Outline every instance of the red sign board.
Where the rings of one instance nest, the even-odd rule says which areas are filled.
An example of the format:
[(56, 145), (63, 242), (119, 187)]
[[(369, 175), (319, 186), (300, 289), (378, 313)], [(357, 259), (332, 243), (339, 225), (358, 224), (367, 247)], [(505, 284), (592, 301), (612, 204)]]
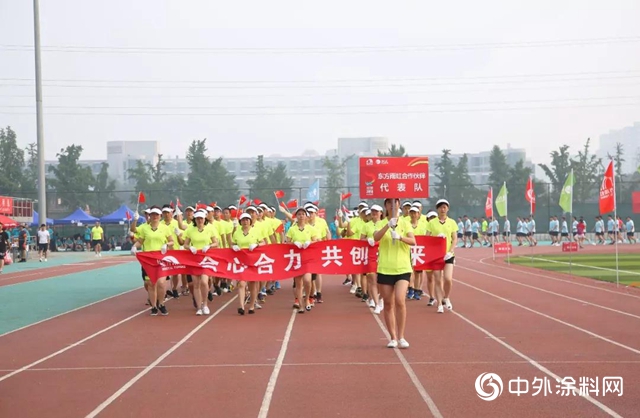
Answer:
[(576, 242), (563, 242), (562, 245), (562, 251), (565, 252), (577, 252), (578, 250), (578, 243)]
[(632, 212), (635, 214), (640, 214), (640, 191), (636, 191), (632, 193)]
[(513, 248), (511, 243), (495, 243), (494, 246), (494, 253), (499, 254), (510, 254), (513, 252)]
[(13, 213), (13, 198), (9, 197), (0, 196), (0, 214), (8, 215), (12, 215)]
[(429, 198), (429, 163), (427, 157), (362, 157), (359, 162), (360, 170), (360, 199), (391, 198)]

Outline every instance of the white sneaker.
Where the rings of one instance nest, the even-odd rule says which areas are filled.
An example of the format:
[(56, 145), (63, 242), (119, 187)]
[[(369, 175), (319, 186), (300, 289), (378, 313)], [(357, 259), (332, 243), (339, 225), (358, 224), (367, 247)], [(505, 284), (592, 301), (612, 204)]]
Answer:
[(450, 298), (445, 298), (444, 297), (443, 302), (445, 306), (448, 310), (452, 310), (452, 305), (449, 299)]
[(369, 308), (375, 308), (376, 306), (376, 305), (373, 299), (369, 299), (369, 300), (368, 304)]
[(444, 313), (444, 307), (443, 305), (439, 305), (437, 309), (437, 313)]
[(46, 257), (44, 260), (44, 262), (47, 262), (48, 261)]
[(256, 301), (255, 306), (255, 308), (258, 309), (262, 309), (262, 306), (258, 303)]
[(409, 343), (403, 338), (399, 340), (399, 348), (403, 349), (408, 348), (410, 347)]
[(374, 314), (378, 315), (382, 312), (383, 308), (379, 305), (377, 306), (376, 306), (374, 310)]
[(352, 294), (355, 294), (357, 290), (357, 285), (353, 284), (350, 290), (351, 295)]
[(203, 311), (204, 310), (200, 309), (198, 311), (197, 309), (196, 315), (199, 316), (203, 315)]
[(208, 307), (206, 305), (204, 308), (203, 306), (202, 313), (205, 315), (209, 315), (210, 313), (210, 311)]
[(392, 340), (388, 343), (387, 348), (397, 348), (398, 346), (398, 341), (394, 340)]

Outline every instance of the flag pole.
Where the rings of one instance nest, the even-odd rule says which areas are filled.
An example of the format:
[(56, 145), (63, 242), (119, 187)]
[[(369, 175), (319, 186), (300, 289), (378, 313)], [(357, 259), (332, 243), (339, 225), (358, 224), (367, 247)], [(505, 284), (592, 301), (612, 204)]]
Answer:
[(493, 221), (495, 217), (494, 210), (494, 202), (493, 189), (494, 188), (490, 187), (491, 203), (491, 217), (490, 221), (492, 226), (491, 229), (491, 236), (489, 241), (492, 249), (492, 258), (495, 263), (495, 241), (493, 235)]
[[(573, 169), (572, 167), (570, 174), (572, 179), (571, 190), (571, 200), (569, 218), (569, 222), (571, 222), (572, 223), (573, 203), (573, 190), (575, 182), (575, 178), (573, 176)], [(572, 276), (572, 255), (571, 246), (570, 249), (569, 253), (570, 263), (569, 261), (570, 268), (570, 276)], [(571, 243), (572, 245), (575, 238), (572, 237)], [(573, 230), (571, 226), (571, 235), (573, 235)], [(569, 229), (568, 222), (567, 224), (567, 229)]]
[(616, 286), (619, 287), (619, 264), (618, 243), (619, 239), (620, 231), (619, 225), (617, 217), (617, 212), (616, 189), (616, 181), (615, 170), (612, 177), (613, 179), (613, 191), (614, 213), (614, 219), (615, 225), (614, 223), (615, 251), (616, 275)]
[[(503, 182), (503, 187), (504, 187), (506, 191), (505, 200), (505, 218), (508, 222), (508, 191), (506, 188), (506, 181)], [(508, 235), (509, 240), (507, 243), (507, 264), (510, 265), (510, 249), (511, 243), (510, 230), (509, 232), (509, 237)]]

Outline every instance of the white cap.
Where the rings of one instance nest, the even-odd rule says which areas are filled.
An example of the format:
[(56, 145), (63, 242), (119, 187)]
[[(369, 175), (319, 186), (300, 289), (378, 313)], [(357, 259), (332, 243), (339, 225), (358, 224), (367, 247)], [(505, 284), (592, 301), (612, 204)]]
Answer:
[(318, 210), (316, 206), (314, 205), (307, 207), (306, 210), (307, 212), (312, 213), (316, 213)]
[(415, 212), (419, 213), (421, 209), (419, 207), (415, 206), (410, 206), (412, 207), (408, 210), (411, 212)]
[(435, 211), (431, 211), (426, 214), (426, 218), (436, 217), (438, 216), (436, 212)]
[(445, 205), (450, 206), (449, 202), (445, 199), (439, 199), (436, 204), (436, 208), (437, 208), (442, 204), (447, 204)]
[(146, 214), (150, 214), (151, 213), (151, 209), (148, 208), (144, 210), (145, 215)]
[(242, 213), (244, 214), (240, 215), (239, 219), (240, 221), (244, 219), (247, 219), (251, 220), (251, 215), (250, 215), (247, 213)]
[(162, 212), (171, 212), (169, 213), (173, 212), (173, 209), (169, 207), (164, 207), (162, 210)]
[(206, 206), (206, 210), (207, 212), (211, 212), (214, 211), (214, 208), (210, 206)]
[(305, 213), (307, 216), (309, 215), (308, 210), (304, 207), (299, 207), (299, 209), (298, 207), (294, 213), (296, 215), (301, 211)]
[(368, 207), (368, 204), (366, 202), (362, 201), (363, 202), (360, 202), (358, 206), (359, 208), (362, 207)]
[(198, 211), (194, 213), (194, 218), (206, 218), (206, 213), (203, 211)]
[(245, 210), (245, 212), (248, 212), (250, 210), (257, 212), (257, 208), (254, 206), (248, 206)]
[(413, 206), (417, 206), (421, 208), (422, 207), (422, 203), (419, 201), (414, 201), (412, 205)]
[(227, 208), (230, 210), (237, 210), (237, 207), (235, 205), (231, 205)]
[(365, 209), (365, 210), (364, 212), (366, 216), (367, 214), (367, 216), (371, 214), (371, 210), (369, 209)]
[(402, 205), (402, 207), (408, 206), (412, 206), (411, 202), (407, 201), (405, 201)]
[(384, 209), (380, 206), (376, 204), (375, 204), (369, 208), (373, 211), (375, 211), (382, 212), (383, 210)]
[(192, 206), (187, 206), (185, 210), (185, 211), (190, 210), (195, 211), (195, 208)]
[(156, 214), (161, 215), (162, 213), (162, 211), (161, 210), (157, 208), (152, 208), (154, 209), (150, 209), (149, 213), (152, 214)]
[(367, 207), (363, 207), (359, 209), (359, 212), (360, 214), (370, 209)]

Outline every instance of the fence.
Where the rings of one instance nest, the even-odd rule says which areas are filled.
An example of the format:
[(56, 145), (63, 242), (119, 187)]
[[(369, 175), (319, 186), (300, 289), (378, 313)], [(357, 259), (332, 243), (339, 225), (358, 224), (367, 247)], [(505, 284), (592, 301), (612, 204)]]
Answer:
[[(272, 206), (278, 205), (273, 192), (278, 189), (219, 189), (214, 186), (208, 189), (197, 189), (188, 188), (153, 190), (143, 190), (147, 201), (142, 207), (155, 204), (160, 205), (179, 199), (184, 207), (190, 204), (216, 202), (220, 207), (238, 203), (238, 198), (242, 195), (249, 199), (258, 199)], [(109, 193), (89, 192), (73, 193), (73, 196), (52, 191), (48, 193), (49, 217), (57, 218), (64, 217), (79, 207), (84, 209), (88, 206), (93, 216), (103, 216), (118, 208), (120, 204), (125, 203), (135, 210), (138, 191), (126, 190)], [(430, 186), (430, 198), (417, 199), (423, 203), (425, 210), (433, 207), (438, 198), (447, 198), (451, 204), (450, 215), (453, 219), (465, 215), (472, 217), (485, 217), (485, 202), (489, 185), (483, 184), (463, 187), (451, 184), (443, 194), (438, 194), (439, 185)], [(558, 204), (559, 198), (559, 188), (550, 183), (536, 183), (536, 197), (535, 219), (541, 232), (546, 226), (550, 216), (563, 216), (562, 210)], [(598, 199), (599, 184), (591, 183), (575, 183), (574, 188), (573, 216), (583, 216), (588, 222), (599, 214)], [(352, 208), (360, 202), (358, 186), (336, 188), (320, 187), (320, 205), (326, 209), (328, 217), (332, 217), (336, 210), (343, 205)], [(525, 184), (507, 184), (509, 189), (508, 202), (508, 214), (513, 224), (516, 217), (530, 216), (529, 204), (525, 199)], [(640, 181), (617, 182), (617, 212), (621, 217), (633, 216), (631, 195), (633, 191), (640, 191)], [(308, 187), (296, 187), (285, 190), (285, 196), (281, 201), (297, 200), (300, 206), (307, 201)], [(351, 197), (341, 202), (339, 196), (344, 193), (351, 193)], [(494, 199), (500, 189), (494, 188)], [(494, 207), (494, 212), (497, 217), (497, 212)]]

